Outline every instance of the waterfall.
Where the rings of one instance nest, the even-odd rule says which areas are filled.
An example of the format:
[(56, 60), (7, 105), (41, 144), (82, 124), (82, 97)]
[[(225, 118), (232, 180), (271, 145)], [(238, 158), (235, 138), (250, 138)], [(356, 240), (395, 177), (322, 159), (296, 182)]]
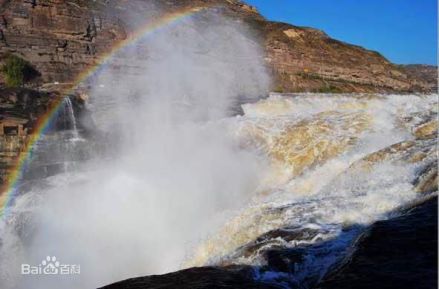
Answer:
[(71, 101), (70, 97), (66, 97), (64, 101), (64, 107), (65, 123), (65, 127), (72, 129), (73, 139), (78, 139), (79, 137), (78, 131), (77, 128), (77, 124), (73, 108), (73, 105)]

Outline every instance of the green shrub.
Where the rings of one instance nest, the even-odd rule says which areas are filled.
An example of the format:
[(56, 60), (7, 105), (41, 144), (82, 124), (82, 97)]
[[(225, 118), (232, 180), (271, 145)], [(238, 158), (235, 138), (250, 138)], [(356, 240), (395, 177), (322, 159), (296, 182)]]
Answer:
[(35, 71), (27, 61), (15, 55), (9, 54), (11, 55), (6, 56), (3, 67), (2, 66), (1, 70), (5, 78), (5, 82), (7, 86), (12, 87), (18, 87), (23, 85), (26, 81), (30, 79), (35, 75)]

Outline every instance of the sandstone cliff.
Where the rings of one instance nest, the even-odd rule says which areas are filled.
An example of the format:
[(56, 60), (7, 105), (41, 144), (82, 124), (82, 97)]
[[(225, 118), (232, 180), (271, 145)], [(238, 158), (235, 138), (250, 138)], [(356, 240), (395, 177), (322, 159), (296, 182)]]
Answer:
[(428, 82), (434, 92), (438, 90), (438, 68), (437, 66), (429, 65), (420, 65), (412, 64), (410, 65), (402, 65), (401, 67), (408, 75), (410, 77), (414, 79), (422, 79), (427, 82)]
[(50, 93), (38, 93), (32, 90), (22, 89), (0, 89), (0, 165), (0, 184), (5, 180), (10, 169), (14, 161), (18, 156), (29, 140), (29, 135), (34, 124), (38, 116), (47, 110), (51, 97)]
[[(260, 36), (265, 45), (267, 63), (274, 77), (273, 90), (285, 92), (301, 91), (334, 92), (403, 92), (418, 91), (425, 92), (433, 90), (436, 85), (435, 77), (427, 77), (391, 63), (378, 53), (332, 39), (323, 32), (315, 29), (294, 26), (287, 24), (266, 21), (254, 8), (237, 0), (184, 0), (180, 1), (156, 1), (165, 10), (176, 10), (189, 6), (206, 6), (223, 7), (224, 14), (236, 18), (242, 19), (250, 24)], [(77, 74), (96, 61), (97, 56), (103, 53), (116, 42), (124, 39), (133, 28), (129, 25), (127, 14), (145, 15), (150, 9), (149, 1), (136, 0), (128, 1), (121, 0), (111, 1), (101, 0), (93, 1), (77, 0), (73, 1), (59, 0), (1, 0), (0, 5), (0, 55), (11, 52), (20, 55), (33, 64), (41, 74), (40, 82), (70, 82)]]
[(323, 32), (312, 28), (298, 27), (287, 24), (261, 21), (260, 25), (265, 33), (266, 39), (267, 58), (276, 78), (277, 89), (282, 92), (295, 91), (340, 92), (426, 92), (433, 91), (436, 85), (436, 80), (433, 81), (431, 77), (427, 79), (424, 75), (416, 75), (411, 72), (391, 63), (377, 52), (368, 50), (361, 47), (348, 44), (331, 38)]

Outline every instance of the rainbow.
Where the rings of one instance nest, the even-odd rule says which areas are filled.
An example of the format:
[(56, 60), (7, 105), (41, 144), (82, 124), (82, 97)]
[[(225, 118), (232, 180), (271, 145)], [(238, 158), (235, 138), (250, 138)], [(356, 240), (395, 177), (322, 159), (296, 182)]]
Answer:
[(135, 32), (116, 44), (108, 51), (100, 56), (94, 65), (85, 70), (77, 76), (69, 87), (63, 90), (60, 97), (53, 101), (46, 113), (38, 118), (37, 122), (34, 127), (34, 131), (29, 137), (24, 148), (15, 161), (13, 166), (5, 182), (0, 189), (0, 218), (6, 216), (8, 207), (12, 203), (18, 192), (18, 185), (31, 159), (33, 150), (35, 145), (49, 129), (52, 121), (56, 116), (61, 107), (66, 96), (73, 93), (76, 88), (82, 83), (99, 72), (101, 67), (105, 67), (116, 53), (132, 45), (134, 45), (140, 41), (163, 29), (167, 28), (171, 25), (175, 25), (188, 18), (208, 8), (206, 7), (198, 7), (196, 8), (188, 8), (167, 14), (163, 16), (151, 23), (147, 23)]

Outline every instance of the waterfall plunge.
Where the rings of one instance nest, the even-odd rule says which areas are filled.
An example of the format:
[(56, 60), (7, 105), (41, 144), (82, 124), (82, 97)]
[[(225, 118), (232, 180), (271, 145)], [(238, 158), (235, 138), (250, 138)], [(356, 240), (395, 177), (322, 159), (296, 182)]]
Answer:
[(71, 100), (70, 97), (65, 97), (63, 102), (64, 114), (64, 126), (65, 128), (69, 128), (72, 132), (72, 137), (75, 141), (75, 139), (79, 139), (79, 135), (77, 127), (77, 122), (74, 111), (73, 105)]

